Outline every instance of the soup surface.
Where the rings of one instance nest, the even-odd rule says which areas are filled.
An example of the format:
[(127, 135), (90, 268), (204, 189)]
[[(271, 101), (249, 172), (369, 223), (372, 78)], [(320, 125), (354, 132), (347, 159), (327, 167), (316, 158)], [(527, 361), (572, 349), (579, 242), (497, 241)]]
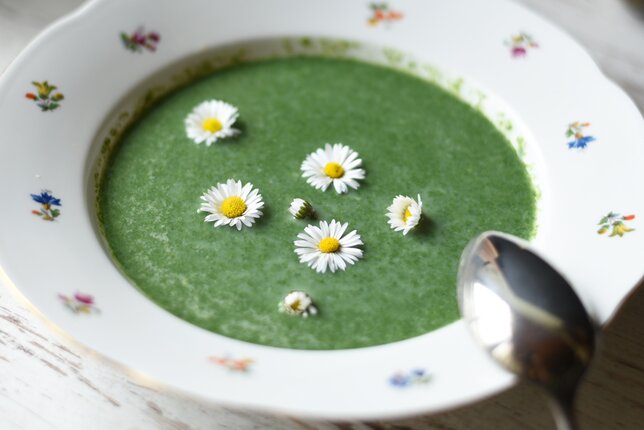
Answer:
[[(298, 349), (339, 349), (377, 345), (413, 337), (438, 328), (458, 319), (455, 284), (459, 257), (468, 240), (484, 230), (499, 230), (529, 238), (535, 227), (535, 194), (525, 167), (509, 143), (484, 116), (435, 85), (394, 70), (355, 61), (302, 57), (245, 63), (214, 73), (165, 97), (131, 127), (113, 153), (99, 192), (99, 215), (110, 250), (119, 267), (138, 289), (162, 308), (191, 323), (228, 337), (261, 344)], [(320, 219), (345, 221), (363, 237), (364, 258), (343, 272), (319, 274), (298, 261), (292, 242), (311, 220), (294, 220), (288, 212), (291, 199), (298, 197), (311, 201)], [(260, 190), (265, 202), (264, 216), (250, 229), (217, 228), (203, 221), (205, 214), (197, 213), (202, 192), (230, 177), (251, 183)], [(300, 166), (307, 155), (327, 143), (344, 143), (359, 153), (367, 174), (359, 189), (338, 196), (331, 186), (325, 193), (311, 187), (301, 175)], [(241, 136), (209, 146), (197, 145), (187, 138), (183, 120), (197, 104), (210, 99), (223, 100), (239, 108)], [(399, 194), (422, 197), (424, 220), (406, 236), (389, 228), (385, 214), (394, 197)], [(278, 302), (292, 290), (303, 290), (312, 296), (320, 314), (306, 319), (278, 312)]]

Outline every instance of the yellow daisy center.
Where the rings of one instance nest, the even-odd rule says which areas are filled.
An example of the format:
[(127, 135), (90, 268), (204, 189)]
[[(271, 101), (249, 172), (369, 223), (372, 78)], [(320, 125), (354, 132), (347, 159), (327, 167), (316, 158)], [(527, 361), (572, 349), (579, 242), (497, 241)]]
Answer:
[(336, 238), (330, 237), (326, 237), (320, 241), (319, 246), (320, 251), (324, 253), (333, 253), (339, 250), (340, 246), (340, 242)]
[(231, 218), (236, 218), (242, 215), (246, 211), (247, 207), (246, 203), (238, 196), (232, 196), (227, 198), (222, 202), (220, 210), (226, 217)]
[(412, 216), (412, 214), (409, 208), (411, 208), (408, 206), (405, 210), (403, 214), (403, 221), (406, 223), (408, 219)]
[(330, 162), (325, 165), (324, 169), (324, 173), (331, 178), (335, 179), (343, 177), (345, 172), (343, 167), (338, 163), (334, 162)]
[(208, 118), (203, 121), (202, 126), (203, 130), (206, 131), (213, 133), (220, 131), (223, 127), (222, 123), (216, 118), (211, 118)]
[(293, 301), (289, 306), (293, 311), (297, 311), (300, 309), (301, 301), (298, 299), (297, 299)]

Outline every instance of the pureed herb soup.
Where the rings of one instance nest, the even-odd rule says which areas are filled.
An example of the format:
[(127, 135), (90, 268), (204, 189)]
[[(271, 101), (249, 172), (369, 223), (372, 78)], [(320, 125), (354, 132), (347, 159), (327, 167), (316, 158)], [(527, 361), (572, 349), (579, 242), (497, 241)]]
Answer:
[[(387, 68), (349, 60), (299, 57), (248, 63), (221, 70), (174, 93), (159, 102), (128, 131), (113, 154), (99, 194), (99, 208), (107, 242), (121, 269), (148, 298), (182, 319), (219, 334), (251, 342), (282, 347), (306, 349), (342, 349), (381, 344), (417, 336), (458, 319), (455, 287), (458, 259), (469, 239), (485, 230), (499, 230), (528, 238), (535, 226), (535, 194), (524, 165), (506, 139), (481, 114), (433, 84)], [(293, 243), (308, 224), (318, 225), (321, 220), (346, 222), (362, 236), (364, 257), (342, 271), (319, 273), (299, 261)], [(231, 178), (251, 183), (260, 191), (264, 203), (263, 214), (251, 228), (214, 227), (204, 221), (205, 213), (197, 213), (204, 191)], [(342, 143), (359, 153), (366, 176), (358, 188), (339, 195), (331, 185), (324, 193), (308, 184), (299, 168), (307, 156), (327, 143)], [(225, 101), (239, 108), (238, 136), (216, 141), (210, 146), (194, 143), (186, 134), (184, 120), (197, 104), (213, 99)], [(407, 236), (390, 228), (385, 214), (397, 195), (423, 198), (423, 219)], [(279, 303), (293, 290), (303, 291), (313, 299), (318, 313), (305, 318), (278, 311)], [(316, 212), (316, 219), (295, 220), (287, 210), (295, 197), (308, 200)]]

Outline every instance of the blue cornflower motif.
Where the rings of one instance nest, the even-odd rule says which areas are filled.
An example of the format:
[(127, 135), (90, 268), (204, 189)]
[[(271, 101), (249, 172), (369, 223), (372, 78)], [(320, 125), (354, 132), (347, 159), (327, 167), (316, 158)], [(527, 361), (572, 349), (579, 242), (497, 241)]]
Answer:
[(409, 377), (401, 373), (397, 373), (390, 378), (389, 381), (392, 386), (399, 387), (405, 387), (410, 384), (410, 380)]
[(31, 198), (36, 202), (45, 205), (62, 206), (61, 200), (54, 197), (46, 191), (44, 191), (39, 194), (31, 194)]
[(414, 385), (426, 384), (431, 381), (431, 376), (425, 369), (419, 368), (415, 368), (410, 371), (406, 372), (398, 372), (389, 378), (389, 382), (392, 386), (400, 388), (405, 388)]
[(570, 149), (572, 149), (577, 148), (582, 149), (586, 148), (589, 142), (592, 142), (596, 140), (593, 136), (584, 136), (568, 143), (569, 150)]
[(418, 368), (411, 371), (411, 374), (416, 377), (422, 377), (425, 375), (426, 371), (423, 369)]

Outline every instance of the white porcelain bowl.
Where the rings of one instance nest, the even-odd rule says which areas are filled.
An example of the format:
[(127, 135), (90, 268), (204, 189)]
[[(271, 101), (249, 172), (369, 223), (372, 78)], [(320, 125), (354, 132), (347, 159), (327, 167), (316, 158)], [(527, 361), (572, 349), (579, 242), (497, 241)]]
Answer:
[(489, 361), (470, 339), (461, 321), (412, 339), (376, 347), (336, 351), (307, 351), (280, 349), (246, 343), (205, 331), (174, 317), (145, 298), (117, 270), (102, 246), (93, 212), (95, 173), (123, 128), (160, 95), (202, 73), (232, 61), (296, 53), (355, 58), (382, 63), (434, 81), (480, 110), (507, 135), (529, 168), (540, 193), (537, 233), (533, 243), (569, 277), (595, 317), (605, 323), (643, 274), (644, 232), (639, 218), (644, 216), (644, 121), (635, 106), (621, 90), (603, 76), (589, 56), (565, 34), (533, 14), (507, 1), (429, 1), (393, 0), (385, 10), (361, 1), (264, 0), (226, 1), (220, 0), (158, 1), (94, 0), (43, 32), (8, 69), (0, 81), (0, 218), (0, 263), (3, 280), (27, 300), (55, 326), (89, 348), (124, 365), (136, 375), (228, 405), (330, 419), (373, 419), (437, 411), (471, 402), (509, 387), (514, 379)]

